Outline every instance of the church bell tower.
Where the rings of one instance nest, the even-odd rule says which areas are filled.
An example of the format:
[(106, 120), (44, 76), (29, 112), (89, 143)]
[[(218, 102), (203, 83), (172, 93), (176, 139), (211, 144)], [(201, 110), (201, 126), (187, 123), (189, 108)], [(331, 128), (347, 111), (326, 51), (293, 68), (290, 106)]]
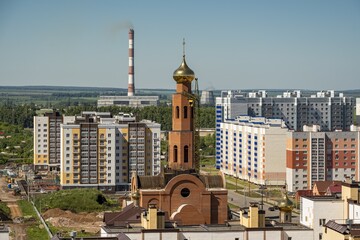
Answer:
[(195, 74), (187, 65), (185, 59), (185, 42), (183, 42), (183, 59), (181, 64), (178, 69), (175, 70), (173, 74), (173, 78), (176, 82), (176, 93), (172, 97), (172, 130), (169, 134), (169, 167), (174, 170), (185, 170), (194, 169), (194, 158), (193, 160), (194, 152), (194, 110), (193, 101), (188, 97), (192, 95), (191, 83), (195, 78)]

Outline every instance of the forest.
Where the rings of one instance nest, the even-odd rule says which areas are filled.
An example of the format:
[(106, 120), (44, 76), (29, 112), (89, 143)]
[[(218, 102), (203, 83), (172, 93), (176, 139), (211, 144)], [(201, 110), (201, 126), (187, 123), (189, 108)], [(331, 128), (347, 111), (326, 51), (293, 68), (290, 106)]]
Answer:
[[(63, 115), (71, 116), (80, 114), (83, 111), (89, 111), (110, 112), (114, 115), (120, 112), (131, 113), (136, 116), (138, 121), (144, 119), (154, 121), (161, 124), (161, 130), (171, 130), (171, 106), (152, 106), (141, 108), (120, 107), (116, 106), (106, 107), (99, 107), (92, 105), (81, 105), (79, 106), (75, 106), (65, 107), (58, 109)], [(26, 104), (18, 105), (11, 103), (0, 104), (0, 122), (16, 125), (26, 128), (33, 128), (33, 118), (36, 114), (36, 111), (40, 109), (39, 107), (34, 104)], [(215, 111), (214, 107), (201, 107), (199, 113), (199, 124), (200, 128), (214, 128), (215, 122)]]

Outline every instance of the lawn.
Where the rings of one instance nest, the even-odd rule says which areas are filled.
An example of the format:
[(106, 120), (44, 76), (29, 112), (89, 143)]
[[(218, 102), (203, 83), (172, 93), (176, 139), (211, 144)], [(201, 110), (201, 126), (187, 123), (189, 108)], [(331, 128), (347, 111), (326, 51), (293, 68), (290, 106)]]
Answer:
[(84, 212), (89, 212), (109, 210), (119, 207), (118, 203), (108, 198), (99, 191), (95, 189), (73, 189), (69, 190), (62, 190), (47, 194), (38, 196), (34, 202), (39, 210), (41, 204), (41, 211), (43, 212), (49, 209), (59, 208), (63, 210), (69, 210), (75, 213)]
[(22, 212), (24, 217), (27, 216), (31, 216), (33, 220), (34, 219), (37, 219), (34, 221), (32, 220), (28, 222), (30, 224), (26, 227), (27, 239), (32, 240), (46, 240), (50, 239), (48, 234), (37, 215), (31, 203), (27, 201), (23, 200), (18, 200), (18, 204)]

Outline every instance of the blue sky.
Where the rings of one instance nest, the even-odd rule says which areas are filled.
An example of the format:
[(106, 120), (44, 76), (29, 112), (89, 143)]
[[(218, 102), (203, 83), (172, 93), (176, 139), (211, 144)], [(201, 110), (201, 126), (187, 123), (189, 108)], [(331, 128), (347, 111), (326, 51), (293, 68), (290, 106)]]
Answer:
[(169, 1), (73, 0), (0, 0), (0, 86), (44, 85), (61, 86), (127, 87), (128, 57), (128, 29), (131, 25), (135, 31), (135, 80), (136, 88), (176, 88), (171, 74), (179, 66), (182, 56), (182, 39), (186, 38), (186, 56), (188, 65), (193, 69), (199, 80), (199, 89), (276, 89), (280, 88), (293, 89), (332, 89), (339, 90), (360, 88), (360, 0), (305, 0), (301, 1), (279, 0), (270, 0), (245, 1), (239, 0), (217, 1)]

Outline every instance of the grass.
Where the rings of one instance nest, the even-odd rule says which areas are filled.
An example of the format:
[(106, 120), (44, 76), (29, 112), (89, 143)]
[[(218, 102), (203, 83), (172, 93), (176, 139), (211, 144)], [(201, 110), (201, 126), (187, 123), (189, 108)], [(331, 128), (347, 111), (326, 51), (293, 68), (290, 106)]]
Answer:
[(27, 227), (26, 231), (27, 235), (27, 239), (32, 240), (48, 240), (49, 238), (48, 234), (43, 226), (42, 227), (38, 227), (40, 226), (40, 223), (36, 225), (32, 225), (28, 227)]
[[(241, 179), (237, 179), (236, 181), (236, 178), (232, 176), (226, 175), (225, 176), (226, 181), (230, 181), (234, 183), (237, 181), (238, 186), (241, 186), (243, 188), (248, 188), (249, 186), (249, 182)], [(259, 187), (258, 185), (251, 183), (250, 184), (250, 189), (258, 189)]]
[(236, 190), (240, 191), (241, 189), (241, 192), (244, 188), (244, 187), (238, 184), (238, 186), (235, 185), (235, 184), (227, 182), (226, 184), (226, 188), (230, 190)]
[(10, 218), (10, 209), (7, 205), (6, 203), (2, 202), (0, 202), (0, 211)]
[[(56, 227), (51, 224), (52, 223), (47, 222), (47, 224), (49, 228), (52, 233), (52, 234), (61, 233), (61, 236), (64, 237), (70, 237), (70, 233), (75, 230), (74, 229), (66, 227)], [(82, 237), (91, 237), (98, 236), (98, 234), (94, 234), (87, 232), (77, 231), (76, 236), (77, 237), (81, 238)]]
[(48, 240), (49, 238), (48, 234), (43, 226), (40, 221), (31, 203), (24, 200), (20, 200), (19, 199), (18, 204), (23, 214), (23, 216), (30, 216), (37, 220), (35, 221), (30, 222), (28, 226), (26, 227), (27, 239), (32, 240)]
[[(210, 165), (214, 166), (215, 164), (215, 157), (201, 157), (200, 164), (203, 165)], [(214, 167), (213, 167), (214, 169), (216, 168)]]
[(84, 212), (89, 212), (109, 210), (116, 208), (118, 206), (117, 202), (113, 201), (105, 196), (99, 191), (95, 189), (72, 189), (70, 190), (62, 190), (44, 195), (39, 195), (35, 201), (35, 203), (38, 209), (40, 209), (40, 203), (42, 212), (46, 211), (46, 210), (55, 208), (59, 208), (63, 210), (69, 210), (75, 213)]
[(237, 206), (231, 203), (228, 203), (229, 208), (233, 210), (235, 209), (238, 210), (239, 208), (239, 206)]
[(20, 200), (19, 199), (18, 204), (22, 212), (23, 216), (32, 216), (37, 217), (36, 213), (31, 203), (25, 200)]

